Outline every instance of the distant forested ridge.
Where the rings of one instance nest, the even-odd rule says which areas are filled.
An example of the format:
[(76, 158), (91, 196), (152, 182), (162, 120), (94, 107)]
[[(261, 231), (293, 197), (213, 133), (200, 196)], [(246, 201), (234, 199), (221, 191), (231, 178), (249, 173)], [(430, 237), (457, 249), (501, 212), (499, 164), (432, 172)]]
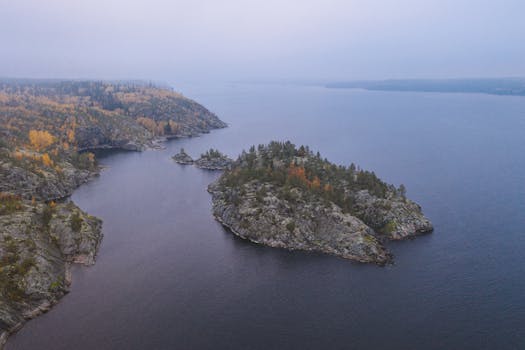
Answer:
[(7, 192), (27, 198), (49, 200), (69, 195), (73, 189), (89, 177), (89, 172), (96, 170), (96, 161), (92, 154), (82, 151), (95, 148), (118, 148), (132, 150), (140, 150), (152, 145), (157, 137), (179, 137), (195, 135), (226, 126), (218, 117), (199, 104), (170, 89), (139, 82), (65, 81), (16, 80), (0, 81), (0, 166), (0, 192)]
[(194, 135), (227, 126), (218, 117), (199, 104), (170, 89), (139, 82), (119, 82), (115, 83), (92, 81), (50, 81), (17, 80), (13, 81), (0, 81), (0, 137), (10, 144), (27, 141), (29, 129), (45, 130), (50, 133), (58, 140), (66, 142), (81, 149), (105, 146), (110, 147), (119, 147), (130, 142), (142, 146), (155, 136), (165, 136), (170, 137)]
[(370, 90), (385, 91), (441, 92), (456, 93), (482, 93), (498, 95), (510, 95), (525, 96), (525, 78), (481, 78), (477, 79), (418, 79), (398, 80), (364, 81), (336, 82), (327, 84), (326, 87), (331, 88), (353, 88)]

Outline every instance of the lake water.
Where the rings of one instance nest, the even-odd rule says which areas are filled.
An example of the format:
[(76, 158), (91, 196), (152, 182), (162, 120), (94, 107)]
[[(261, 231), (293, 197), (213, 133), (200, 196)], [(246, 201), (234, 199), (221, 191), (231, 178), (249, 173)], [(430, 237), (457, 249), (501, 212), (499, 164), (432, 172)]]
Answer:
[[(525, 349), (525, 98), (467, 94), (372, 92), (353, 90), (331, 90), (320, 87), (233, 84), (228, 86), (184, 87), (183, 92), (214, 111), (231, 126), (197, 138), (171, 141), (166, 150), (109, 154), (100, 161), (108, 167), (99, 178), (77, 189), (72, 198), (81, 208), (104, 219), (104, 238), (96, 266), (74, 268), (72, 292), (48, 313), (32, 321), (8, 341), (8, 349), (450, 349)], [(388, 244), (395, 256), (395, 265), (384, 267), (360, 264), (327, 255), (272, 249), (240, 240), (223, 229), (211, 216), (211, 202), (205, 187), (219, 174), (176, 164), (169, 158), (183, 146), (193, 157), (213, 146), (233, 156), (250, 145), (288, 139), (309, 145), (332, 161), (344, 164), (354, 162), (396, 185), (405, 183), (409, 197), (420, 203), (435, 226), (434, 233), (409, 241)]]

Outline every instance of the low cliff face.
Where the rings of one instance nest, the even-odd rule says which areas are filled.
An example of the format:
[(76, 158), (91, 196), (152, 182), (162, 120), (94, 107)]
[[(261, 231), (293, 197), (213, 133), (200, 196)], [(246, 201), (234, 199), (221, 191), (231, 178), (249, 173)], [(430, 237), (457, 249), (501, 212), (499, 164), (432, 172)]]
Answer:
[(76, 128), (75, 141), (80, 149), (114, 148), (133, 151), (141, 151), (151, 145), (154, 134), (136, 123), (136, 121), (128, 116), (106, 112), (104, 117), (95, 124), (87, 121)]
[(0, 254), (1, 258), (0, 267), (0, 347), (8, 334), (20, 328), (26, 320), (46, 311), (66, 293), (71, 282), (68, 267), (69, 263), (93, 264), (102, 238), (100, 220), (85, 213), (72, 203), (51, 205), (41, 204), (33, 204), (27, 201), (20, 201), (14, 208), (11, 204), (8, 216), (4, 211), (0, 218)]
[(29, 163), (19, 162), (14, 162), (13, 159), (0, 157), (0, 192), (16, 194), (26, 199), (46, 200), (50, 200), (67, 197), (79, 186), (99, 174), (99, 169), (95, 166), (85, 169), (80, 169), (75, 167), (70, 163), (66, 161), (58, 163), (58, 167), (44, 167), (36, 168)]
[(403, 239), (433, 230), (432, 223), (423, 215), (420, 206), (405, 197), (404, 186), (398, 189), (381, 181), (372, 173), (363, 171), (352, 165), (348, 168), (334, 165), (311, 152), (305, 147), (297, 148), (289, 143), (272, 142), (267, 146), (262, 145), (242, 154), (222, 176), (207, 188), (212, 196), (214, 217), (237, 235), (254, 242), (274, 247), (324, 252), (360, 262), (369, 262), (383, 265), (391, 261), (392, 257), (382, 243), (388, 239)]
[(353, 214), (379, 233), (386, 235), (389, 239), (398, 240), (414, 237), (419, 234), (432, 231), (433, 227), (431, 223), (423, 214), (420, 206), (409, 199), (395, 196), (387, 198), (378, 198), (372, 195), (367, 190), (357, 191), (355, 198), (355, 204), (353, 207)]
[(374, 231), (354, 216), (342, 212), (341, 208), (332, 203), (325, 203), (320, 200), (308, 198), (299, 188), (292, 189), (292, 198), (284, 199), (279, 191), (274, 185), (267, 183), (258, 183), (254, 181), (245, 184), (236, 189), (222, 189), (217, 183), (210, 185), (209, 190), (213, 199), (213, 213), (219, 221), (237, 235), (250, 241), (274, 247), (298, 250), (318, 251), (361, 262), (369, 262), (383, 265), (390, 261), (391, 256), (376, 237)]

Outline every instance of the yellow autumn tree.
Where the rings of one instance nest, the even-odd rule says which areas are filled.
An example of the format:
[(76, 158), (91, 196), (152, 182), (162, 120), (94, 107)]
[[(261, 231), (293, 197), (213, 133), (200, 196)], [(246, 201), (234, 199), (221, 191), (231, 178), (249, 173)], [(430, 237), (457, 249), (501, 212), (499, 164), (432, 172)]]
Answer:
[(74, 129), (69, 129), (71, 130), (68, 130), (67, 134), (67, 138), (70, 143), (73, 143), (75, 140), (75, 133)]
[(161, 136), (165, 134), (165, 131), (166, 125), (170, 125), (167, 123), (169, 122), (161, 121), (157, 124), (157, 126), (155, 130), (155, 134), (157, 135), (161, 135)]
[(95, 155), (93, 153), (89, 152), (88, 152), (86, 156), (91, 166), (95, 165)]
[(157, 124), (153, 119), (146, 117), (139, 117), (138, 119), (137, 117), (137, 122), (149, 131), (153, 133), (156, 133), (157, 129)]
[(41, 158), (42, 162), (44, 165), (49, 167), (53, 165), (53, 162), (50, 157), (47, 153), (44, 153)]
[(29, 132), (29, 139), (32, 147), (38, 151), (39, 151), (48, 147), (54, 143), (56, 138), (47, 131), (31, 130)]
[(177, 122), (170, 120), (169, 119), (169, 124), (172, 132), (173, 134), (177, 132), (179, 128), (179, 126)]
[(319, 189), (321, 185), (320, 180), (316, 175), (312, 181), (311, 180), (310, 187), (315, 190)]

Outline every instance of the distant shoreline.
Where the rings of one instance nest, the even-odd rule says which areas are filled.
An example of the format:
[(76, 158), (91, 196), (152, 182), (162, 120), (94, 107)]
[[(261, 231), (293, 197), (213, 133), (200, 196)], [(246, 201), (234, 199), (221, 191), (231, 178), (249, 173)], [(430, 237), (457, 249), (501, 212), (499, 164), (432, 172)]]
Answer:
[(525, 96), (525, 78), (474, 78), (470, 79), (409, 79), (370, 81), (358, 81), (336, 82), (325, 84), (325, 88), (342, 89), (363, 89), (373, 91), (423, 92), (460, 93), (479, 93), (502, 96)]

